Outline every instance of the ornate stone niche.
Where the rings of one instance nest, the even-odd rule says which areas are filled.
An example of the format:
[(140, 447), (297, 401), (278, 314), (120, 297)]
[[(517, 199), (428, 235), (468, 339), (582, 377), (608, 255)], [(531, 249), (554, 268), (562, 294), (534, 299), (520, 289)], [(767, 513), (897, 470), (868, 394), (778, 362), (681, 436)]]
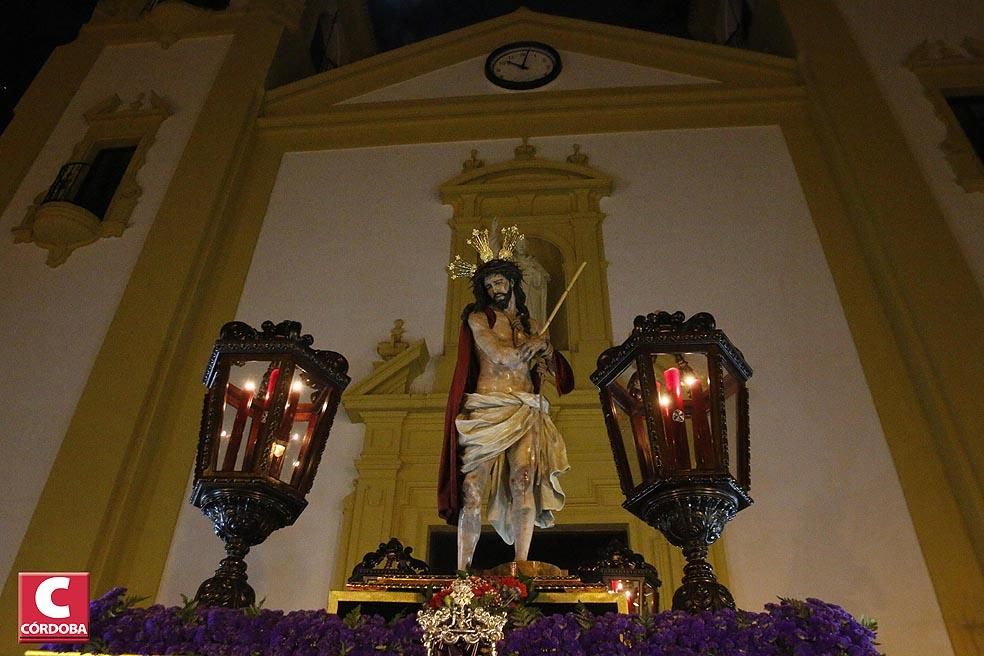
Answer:
[[(528, 249), (551, 276), (547, 304), (550, 308), (582, 261), (588, 264), (566, 301), (563, 311), (551, 326), (551, 338), (574, 365), (576, 390), (558, 399), (549, 384), (544, 391), (551, 400), (552, 417), (564, 437), (572, 470), (561, 480), (567, 496), (566, 508), (557, 515), (557, 531), (623, 525), (630, 547), (671, 578), (666, 585), (677, 586), (684, 559), (655, 531), (621, 508), (622, 497), (595, 389), (588, 380), (601, 350), (611, 345), (610, 318), (599, 201), (612, 192), (612, 179), (587, 165), (587, 157), (576, 146), (565, 162), (536, 158), (536, 149), (525, 140), (516, 150), (516, 159), (487, 165), (474, 150), (459, 174), (440, 187), (441, 199), (453, 207), (449, 256), (473, 252), (465, 243), (473, 228), (490, 226), (494, 216), (502, 227), (516, 224), (529, 240)], [(451, 281), (445, 309), (444, 352), (431, 363), (436, 369), (431, 392), (411, 393), (413, 382), (431, 361), (424, 341), (403, 340), (403, 325), (398, 339), (392, 336), (382, 351), (398, 353), (376, 365), (370, 375), (349, 388), (341, 400), (351, 421), (365, 424), (364, 448), (356, 464), (358, 475), (353, 493), (346, 500), (332, 586), (339, 587), (363, 555), (394, 536), (428, 562), (432, 534), (450, 530), (437, 515), (436, 482), (448, 389), (453, 371), (462, 308), (473, 301), (467, 280)], [(720, 544), (713, 547), (710, 559), (724, 581), (727, 576)], [(390, 328), (379, 326), (380, 338)]]
[(128, 226), (130, 217), (143, 191), (135, 178), (146, 159), (147, 152), (153, 143), (160, 124), (173, 113), (164, 98), (151, 91), (149, 95), (141, 94), (132, 102), (125, 105), (118, 95), (113, 95), (84, 113), (88, 128), (84, 138), (75, 146), (70, 161), (81, 164), (90, 163), (100, 150), (125, 146), (134, 146), (134, 151), (109, 205), (101, 219), (85, 208), (68, 200), (50, 200), (48, 188), (38, 195), (21, 223), (12, 230), (15, 242), (31, 242), (48, 251), (47, 264), (53, 268), (64, 263), (74, 250), (104, 237), (120, 237)]
[[(551, 274), (546, 306), (548, 314), (581, 263), (587, 262), (585, 269), (550, 328), (551, 340), (571, 361), (579, 389), (590, 387), (588, 377), (594, 368), (597, 355), (611, 344), (610, 315), (601, 225), (605, 217), (599, 206), (601, 199), (611, 194), (614, 183), (610, 177), (587, 165), (588, 156), (576, 145), (566, 161), (559, 162), (536, 157), (536, 148), (525, 139), (515, 150), (515, 159), (495, 164), (485, 164), (474, 150), (463, 166), (463, 172), (440, 187), (441, 201), (452, 206), (450, 255), (471, 253), (472, 249), (465, 243), (474, 228), (489, 227), (495, 217), (500, 226), (517, 225), (526, 238), (528, 251)], [(446, 389), (451, 377), (459, 330), (460, 311), (472, 300), (470, 286), (460, 281), (449, 285), (445, 329), (444, 357), (438, 363), (436, 387)]]

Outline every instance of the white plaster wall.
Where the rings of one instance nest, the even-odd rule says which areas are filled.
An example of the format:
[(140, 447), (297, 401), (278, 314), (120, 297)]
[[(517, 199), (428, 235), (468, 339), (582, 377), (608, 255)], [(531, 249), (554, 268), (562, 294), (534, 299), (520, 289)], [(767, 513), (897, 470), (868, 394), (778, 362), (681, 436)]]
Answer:
[(944, 124), (937, 116), (917, 77), (902, 64), (914, 48), (926, 39), (942, 41), (957, 49), (967, 36), (984, 40), (984, 5), (978, 0), (938, 0), (931, 2), (916, 0), (837, 0), (837, 3), (895, 115), (943, 210), (948, 223), (980, 287), (984, 288), (984, 192), (968, 193), (954, 181), (954, 172), (945, 159), (940, 144), (946, 136)]
[[(625, 339), (635, 314), (656, 310), (710, 311), (755, 368), (751, 382), (753, 506), (732, 521), (724, 534), (733, 591), (740, 607), (758, 608), (778, 596), (817, 597), (881, 620), (881, 642), (887, 654), (952, 654), (942, 619), (849, 331), (781, 134), (774, 128), (726, 131), (672, 132), (621, 144), (620, 163), (638, 162), (649, 174), (619, 185), (609, 203), (605, 232), (614, 339)], [(899, 572), (905, 572), (904, 594), (899, 594)]]
[[(752, 365), (753, 505), (728, 526), (726, 545), (733, 590), (740, 607), (756, 609), (779, 596), (818, 597), (880, 619), (883, 650), (897, 656), (952, 653), (896, 476), (840, 305), (781, 133), (775, 127), (532, 138), (542, 156), (561, 161), (576, 141), (595, 167), (615, 177), (615, 192), (602, 206), (615, 339), (625, 339), (634, 315), (659, 309), (712, 312)], [(298, 318), (320, 347), (337, 349), (349, 357), (356, 382), (369, 373), (376, 343), (386, 338), (393, 319), (406, 318), (407, 340), (425, 338), (432, 349), (439, 348), (445, 302), (450, 210), (437, 199), (438, 185), (457, 174), (472, 147), (489, 163), (511, 158), (515, 140), (363, 149), (290, 155), (284, 159), (237, 315), (254, 326), (264, 319)], [(294, 526), (278, 532), (249, 556), (251, 582), (270, 607), (313, 608), (325, 604), (341, 518), (341, 501), (352, 488), (363, 429), (339, 416), (306, 511)], [(172, 604), (210, 575), (222, 553), (207, 521), (189, 504), (179, 521), (159, 601)]]
[[(295, 319), (314, 337), (314, 348), (329, 348), (347, 356), (353, 382), (369, 375), (377, 343), (386, 339), (395, 319), (406, 319), (405, 341), (425, 339), (430, 349), (442, 348), (450, 208), (439, 204), (437, 185), (460, 169), (460, 162), (469, 157), (466, 144), (349, 150), (326, 153), (289, 154), (283, 160), (236, 317), (257, 327), (263, 320)], [(363, 426), (351, 424), (340, 407), (305, 511), (293, 526), (275, 533), (247, 557), (251, 584), (271, 608), (318, 608), (326, 605), (340, 528), (342, 499), (351, 491), (355, 475), (354, 461), (361, 452)], [(176, 603), (181, 594), (192, 595), (201, 581), (211, 575), (223, 553), (218, 539), (211, 535), (211, 523), (189, 503), (181, 512), (158, 597), (160, 603)]]
[[(5, 372), (4, 404), (0, 404), (0, 433), (6, 461), (17, 464), (0, 477), (0, 494), (4, 509), (0, 516), (0, 573), (6, 578), (87, 378), (164, 193), (230, 42), (227, 37), (180, 41), (167, 50), (148, 44), (105, 48), (91, 69), (8, 207), (0, 217), (0, 256), (5, 274), (0, 278), (0, 361)], [(46, 252), (31, 244), (13, 244), (9, 229), (20, 222), (37, 194), (46, 190), (87, 130), (83, 113), (115, 92), (126, 102), (152, 90), (165, 97), (175, 113), (163, 122), (137, 179), (144, 191), (131, 217), (131, 226), (120, 239), (103, 239), (72, 254), (64, 265), (53, 269), (45, 265)]]
[[(562, 62), (562, 71), (556, 79), (541, 89), (548, 91), (575, 90), (600, 88), (700, 84), (716, 84), (717, 81), (660, 69), (606, 59), (570, 51), (560, 51)], [(345, 103), (366, 102), (377, 102), (479, 95), (517, 93), (494, 85), (485, 77), (484, 68), (486, 57), (481, 55), (360, 96), (346, 100)]]

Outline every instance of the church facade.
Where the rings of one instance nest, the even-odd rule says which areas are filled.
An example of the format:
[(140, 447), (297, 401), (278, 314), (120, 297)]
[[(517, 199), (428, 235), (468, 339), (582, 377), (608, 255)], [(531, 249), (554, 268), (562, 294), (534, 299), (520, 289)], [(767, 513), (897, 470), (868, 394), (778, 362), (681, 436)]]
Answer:
[[(583, 261), (586, 267), (550, 331), (574, 367), (576, 390), (553, 404), (572, 464), (558, 529), (616, 528), (660, 570), (666, 599), (679, 582), (682, 559), (659, 535), (624, 511), (591, 374), (598, 353), (628, 336), (634, 316), (659, 310), (712, 313), (755, 370), (751, 387), (752, 495), (756, 502), (730, 523), (711, 557), (741, 607), (756, 609), (777, 597), (817, 597), (879, 620), (883, 649), (891, 654), (977, 654), (984, 646), (983, 408), (974, 383), (984, 378), (984, 168), (948, 110), (947, 98), (984, 89), (984, 19), (973, 3), (775, 1), (757, 3), (766, 54), (522, 10), (315, 74), (302, 63), (319, 2), (243, 0), (215, 13), (180, 2), (103, 1), (76, 41), (54, 52), (0, 138), (0, 216), (5, 227), (2, 336), (9, 394), (0, 416), (11, 471), (4, 477), (2, 626), (14, 625), (18, 571), (91, 571), (94, 595), (119, 584), (172, 605), (210, 575), (223, 552), (206, 519), (187, 502), (201, 407), (201, 374), (220, 326), (227, 321), (299, 320), (318, 347), (345, 354), (352, 376), (304, 515), (248, 555), (250, 581), (269, 608), (319, 608), (366, 551), (395, 535), (425, 560), (434, 536), (446, 530), (436, 515), (435, 484), (444, 408), (468, 284), (448, 279), (446, 265), (476, 227), (517, 224), (545, 278), (547, 310)], [(555, 48), (564, 66), (548, 84), (528, 91), (498, 87), (483, 74), (487, 56), (502, 45), (534, 41)], [(93, 166), (102, 152), (125, 159), (115, 193), (97, 219), (52, 194), (73, 161)], [(403, 333), (395, 356), (381, 361), (376, 349), (399, 319)], [(19, 652), (12, 634), (2, 637), (3, 654)]]

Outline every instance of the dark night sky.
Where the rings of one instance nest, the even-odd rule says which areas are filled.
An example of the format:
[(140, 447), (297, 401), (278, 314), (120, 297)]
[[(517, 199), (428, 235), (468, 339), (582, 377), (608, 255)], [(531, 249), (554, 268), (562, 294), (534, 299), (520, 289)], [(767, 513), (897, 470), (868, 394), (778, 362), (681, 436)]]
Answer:
[(3, 19), (0, 19), (0, 132), (4, 129), (12, 117), (14, 106), (44, 63), (54, 47), (74, 40), (81, 25), (88, 21), (97, 0), (4, 0)]
[(385, 51), (512, 12), (522, 6), (537, 12), (581, 19), (677, 36), (687, 36), (686, 19), (690, 0), (392, 0), (366, 0), (379, 50)]

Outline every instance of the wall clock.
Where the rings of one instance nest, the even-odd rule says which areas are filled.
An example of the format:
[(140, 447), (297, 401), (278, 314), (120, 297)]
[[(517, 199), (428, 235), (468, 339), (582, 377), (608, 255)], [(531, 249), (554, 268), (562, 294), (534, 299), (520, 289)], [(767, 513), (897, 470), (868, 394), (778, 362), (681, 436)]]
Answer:
[(562, 66), (560, 55), (554, 48), (543, 43), (531, 41), (507, 43), (491, 52), (485, 61), (485, 75), (493, 83), (501, 87), (512, 90), (528, 90), (543, 86), (554, 80), (560, 73)]

